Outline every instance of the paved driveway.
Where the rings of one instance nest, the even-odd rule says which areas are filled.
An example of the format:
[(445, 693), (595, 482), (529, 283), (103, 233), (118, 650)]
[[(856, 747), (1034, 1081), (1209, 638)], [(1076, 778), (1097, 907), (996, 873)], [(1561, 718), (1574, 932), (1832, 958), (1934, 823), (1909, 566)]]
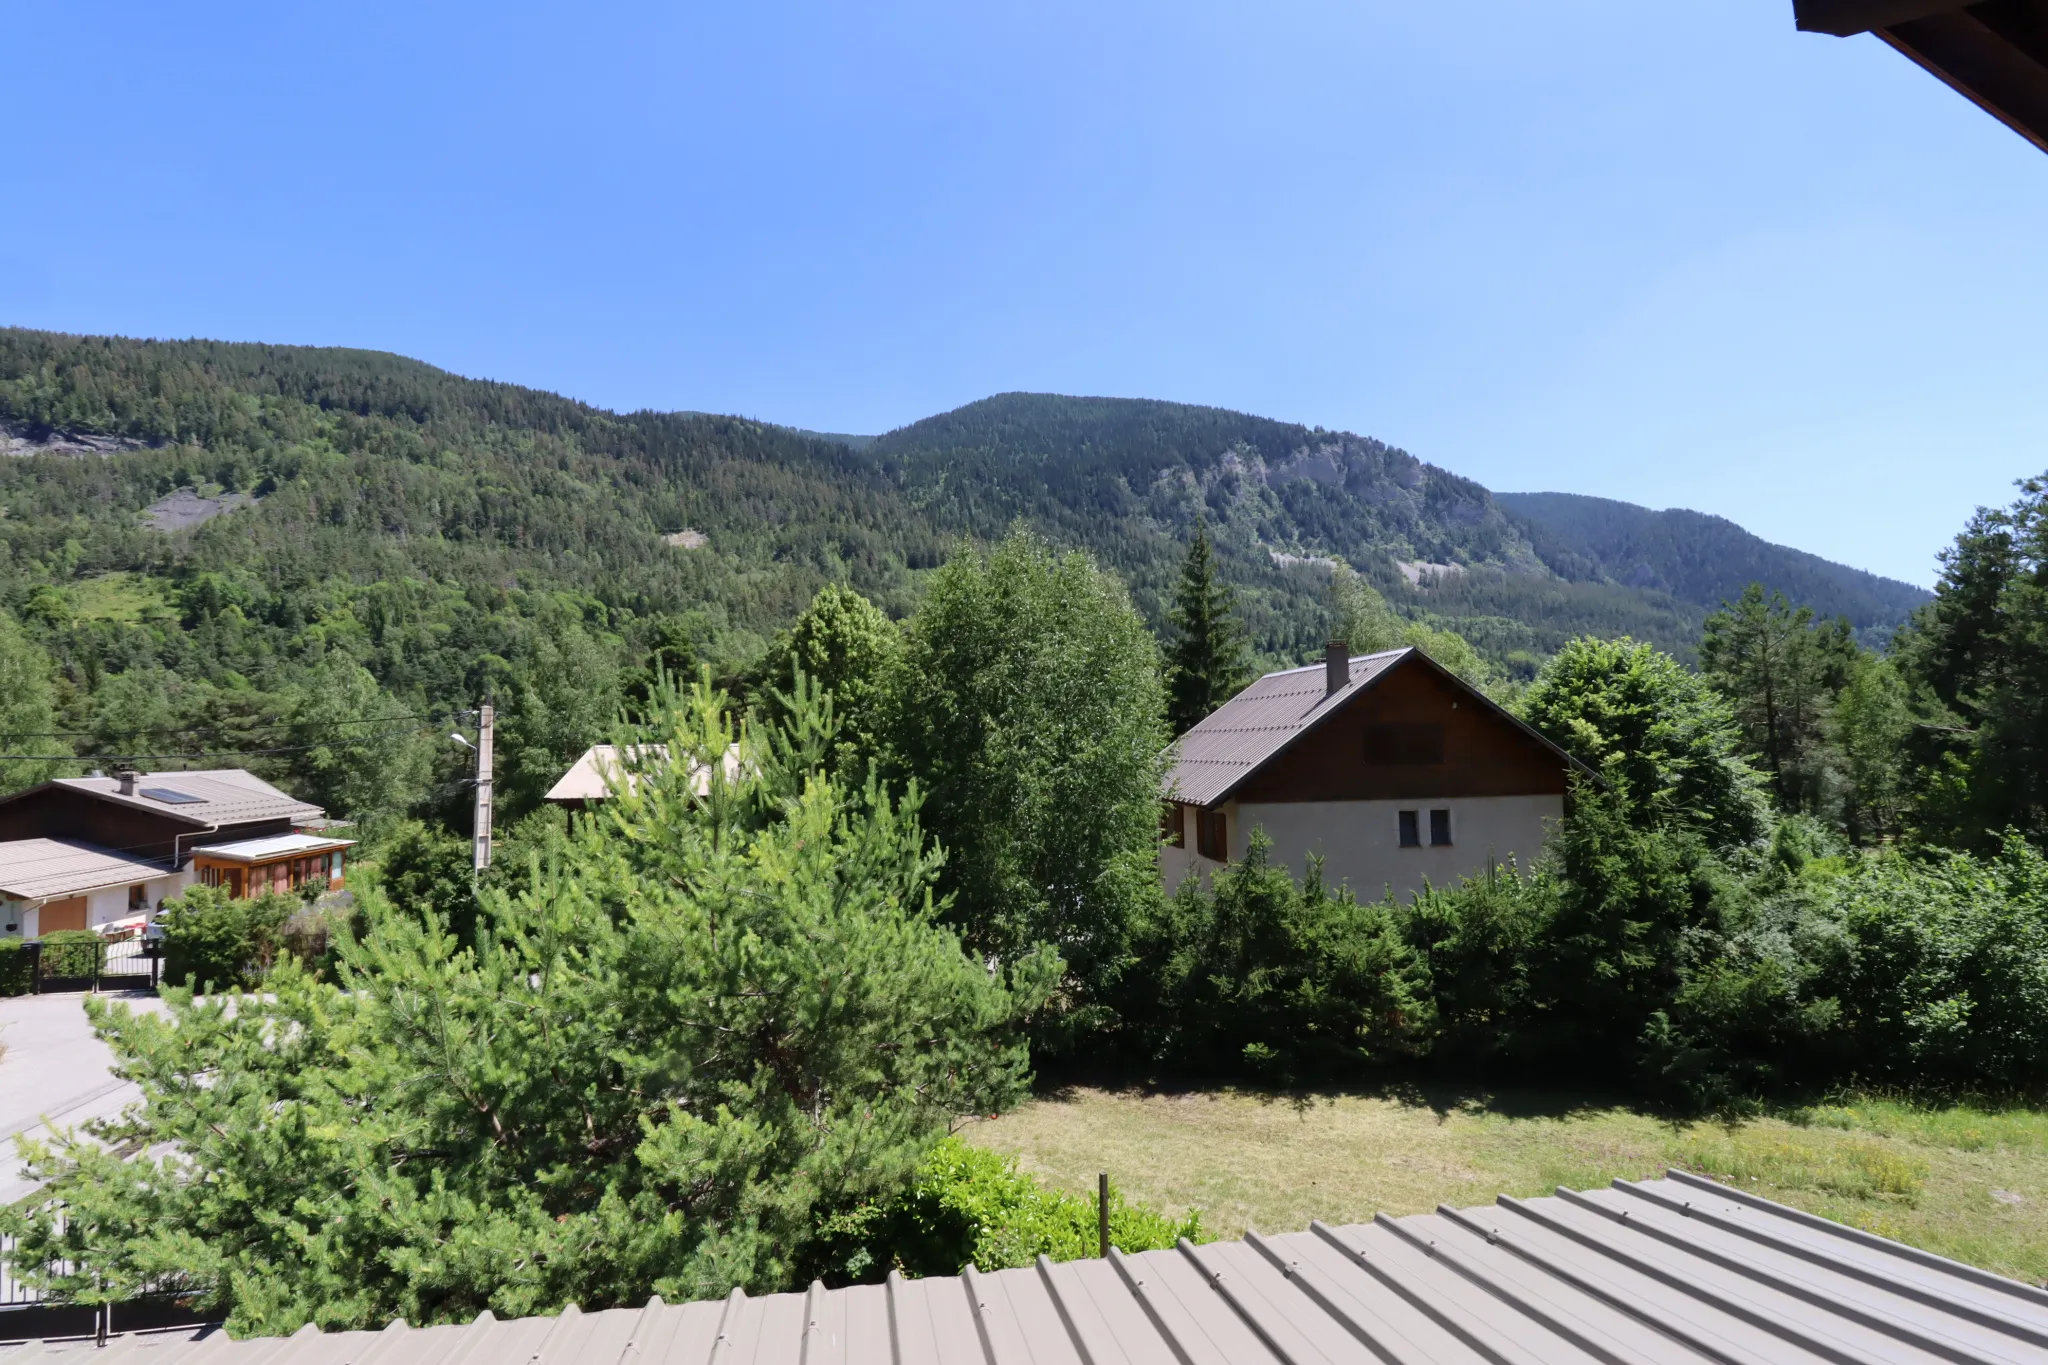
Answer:
[[(22, 1178), (14, 1140), (18, 1135), (48, 1137), (50, 1126), (69, 1127), (116, 1113), (139, 1095), (138, 1088), (111, 1075), (109, 1050), (92, 1032), (78, 993), (0, 998), (0, 1096), (0, 1204), (8, 1203), (30, 1192), (35, 1185)], [(137, 1009), (160, 1013), (163, 1004), (149, 993), (109, 993)]]

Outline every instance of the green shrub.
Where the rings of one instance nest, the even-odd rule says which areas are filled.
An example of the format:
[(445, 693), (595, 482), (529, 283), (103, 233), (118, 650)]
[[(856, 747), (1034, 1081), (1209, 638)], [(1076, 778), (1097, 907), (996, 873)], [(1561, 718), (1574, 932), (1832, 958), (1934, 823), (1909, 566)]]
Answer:
[(90, 930), (63, 930), (41, 936), (43, 973), (47, 977), (79, 979), (94, 977), (104, 965), (106, 957), (106, 941), (98, 934)]
[(24, 941), (19, 939), (0, 940), (0, 997), (28, 994), (32, 984), (30, 955), (24, 950)]
[(1244, 857), (1215, 875), (1206, 889), (1191, 878), (1133, 933), (1134, 963), (1120, 983), (1127, 1044), (1143, 1062), (1203, 1076), (1243, 1074), (1278, 1083), (1354, 1073), (1362, 1067), (1409, 1056), (1433, 1028), (1426, 969), (1401, 933), (1401, 909), (1387, 901), (1360, 903), (1346, 886), (1330, 890), (1315, 867), (1303, 882), (1272, 861), (1270, 838), (1255, 828)]
[(1830, 888), (1848, 948), (1822, 973), (1827, 992), (1839, 998), (1863, 1074), (1911, 1084), (2039, 1092), (2048, 1088), (2048, 857), (2014, 834), (1995, 858), (1958, 853), (1925, 863), (1901, 857), (1867, 858)]
[[(1030, 1266), (1040, 1254), (1057, 1261), (1094, 1257), (1100, 1249), (1097, 1199), (1050, 1189), (1017, 1168), (1015, 1157), (971, 1146), (955, 1136), (937, 1142), (919, 1165), (912, 1187), (895, 1199), (866, 1205), (826, 1226), (821, 1243), (826, 1262), (816, 1270), (830, 1282), (878, 1281), (893, 1268), (913, 1277), (956, 1274), (969, 1263), (984, 1271)], [(1146, 1205), (1129, 1203), (1112, 1185), (1110, 1201), (1111, 1243), (1124, 1253), (1171, 1248), (1182, 1238), (1205, 1241), (1198, 1210), (1177, 1221)]]
[(279, 952), (283, 927), (301, 907), (294, 898), (274, 893), (251, 899), (235, 898), (224, 889), (194, 886), (166, 904), (161, 918), (165, 947), (165, 980), (172, 984), (229, 989), (253, 987), (263, 978)]

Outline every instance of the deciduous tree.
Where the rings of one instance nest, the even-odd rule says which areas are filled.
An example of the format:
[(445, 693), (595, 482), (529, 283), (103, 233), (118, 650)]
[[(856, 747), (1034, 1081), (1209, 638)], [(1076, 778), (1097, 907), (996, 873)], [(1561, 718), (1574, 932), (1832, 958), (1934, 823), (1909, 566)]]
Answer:
[(947, 855), (940, 886), (952, 898), (948, 916), (974, 950), (1004, 963), (1042, 943), (1055, 946), (1072, 971), (1073, 1004), (1092, 1003), (1120, 966), (1132, 917), (1144, 898), (1159, 895), (1155, 861), (1165, 730), (1157, 648), (1119, 583), (1079, 553), (1058, 554), (1042, 540), (1020, 531), (988, 551), (963, 548), (935, 574), (909, 630), (906, 653), (892, 697), (890, 732), (896, 773), (924, 785), (928, 825)]

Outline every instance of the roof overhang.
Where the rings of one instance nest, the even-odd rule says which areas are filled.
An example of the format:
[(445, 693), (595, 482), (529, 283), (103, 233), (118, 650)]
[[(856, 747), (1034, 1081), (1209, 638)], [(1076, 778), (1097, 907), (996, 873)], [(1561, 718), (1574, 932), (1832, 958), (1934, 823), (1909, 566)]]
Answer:
[(2044, 151), (2048, 151), (2048, 0), (1980, 0), (1976, 3), (1958, 3), (1954, 0), (1794, 0), (1795, 23), (1800, 30), (1844, 36), (1871, 32)]
[[(1607, 783), (1595, 770), (1420, 649), (1410, 646), (1401, 651), (1402, 657), (1358, 684), (1334, 706), (1327, 707), (1301, 728), (1299, 732), (1251, 768), (1235, 777), (1207, 806), (1212, 809), (1231, 799), (1239, 788), (1266, 767), (1304, 742), (1314, 731), (1369, 692), (1400, 667), (1419, 661), (1440, 677), (1564, 762), (1567, 768), (1604, 789)], [(1179, 796), (1169, 793), (1167, 799), (1180, 800)]]
[(304, 835), (262, 837), (218, 845), (197, 846), (188, 850), (192, 854), (225, 861), (254, 863), (326, 853), (352, 847), (356, 841)]

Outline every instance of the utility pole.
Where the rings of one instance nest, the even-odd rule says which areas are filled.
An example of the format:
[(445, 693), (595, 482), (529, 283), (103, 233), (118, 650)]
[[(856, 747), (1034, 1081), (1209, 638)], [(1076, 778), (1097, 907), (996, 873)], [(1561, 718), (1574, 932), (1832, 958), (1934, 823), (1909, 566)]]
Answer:
[(494, 707), (486, 703), (480, 707), (473, 829), (473, 867), (480, 874), (491, 865)]

